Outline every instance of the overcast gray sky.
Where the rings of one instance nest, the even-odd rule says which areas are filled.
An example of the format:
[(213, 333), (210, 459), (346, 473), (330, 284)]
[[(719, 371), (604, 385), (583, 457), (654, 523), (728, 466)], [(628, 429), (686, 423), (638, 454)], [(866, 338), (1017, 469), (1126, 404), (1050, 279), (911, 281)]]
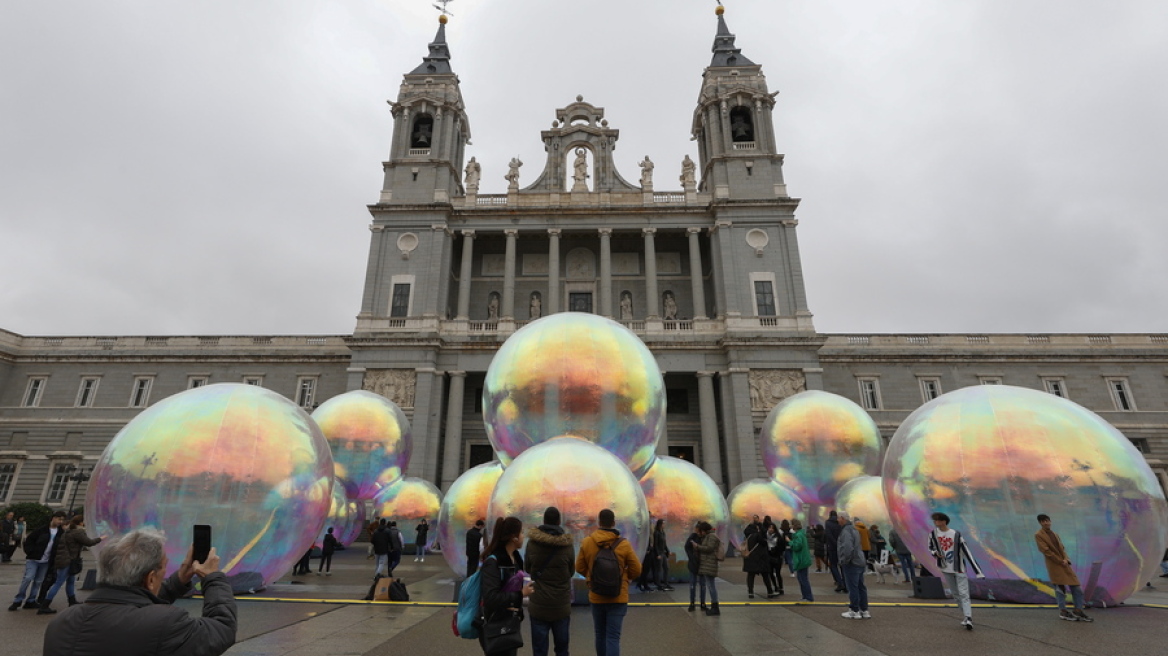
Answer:
[[(437, 26), (429, 0), (208, 0), (199, 2), (57, 0), (0, 2), (0, 327), (27, 335), (351, 333), (359, 307), (369, 238), (367, 204), (376, 201), (391, 133), (389, 107), (404, 73), (418, 65)], [(1080, 0), (727, 0), (727, 20), (746, 56), (763, 65), (771, 89), (781, 91), (774, 119), (790, 192), (803, 200), (797, 214), (810, 305), (821, 332), (1168, 332), (1168, 220), (1163, 191), (1168, 184), (1168, 4), (1162, 0), (1099, 2)], [(447, 34), (473, 128), (472, 154), (483, 164), (483, 193), (503, 193), (506, 160), (516, 155), (538, 169), (544, 159), (539, 134), (577, 94), (606, 109), (611, 126), (622, 130), (616, 160), (625, 179), (638, 179), (636, 162), (648, 154), (668, 181), (684, 155), (698, 156), (690, 135), (692, 112), (716, 29), (713, 0), (454, 0)]]

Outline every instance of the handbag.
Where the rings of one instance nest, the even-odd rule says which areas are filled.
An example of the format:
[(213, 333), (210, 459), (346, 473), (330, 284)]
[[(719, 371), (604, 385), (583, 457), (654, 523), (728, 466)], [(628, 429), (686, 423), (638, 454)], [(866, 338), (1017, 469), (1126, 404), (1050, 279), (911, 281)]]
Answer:
[(80, 557), (73, 558), (70, 562), (69, 568), (69, 572), (68, 572), (70, 576), (75, 576), (81, 573), (84, 567), (83, 563), (83, 559), (79, 556)]
[(504, 653), (519, 649), (524, 645), (522, 634), (520, 630), (523, 616), (521, 611), (505, 610), (494, 613), (483, 625), (482, 632), (484, 643), (484, 651), (487, 655)]

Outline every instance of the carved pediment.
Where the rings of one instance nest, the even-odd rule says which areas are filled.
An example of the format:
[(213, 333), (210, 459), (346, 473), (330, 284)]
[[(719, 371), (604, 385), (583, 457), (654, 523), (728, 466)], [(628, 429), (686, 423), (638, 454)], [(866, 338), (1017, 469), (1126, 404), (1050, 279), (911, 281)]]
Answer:
[(787, 398), (806, 390), (806, 380), (803, 371), (798, 369), (756, 369), (749, 372), (749, 380), (752, 410), (769, 411), (776, 405)]
[(411, 369), (370, 369), (365, 372), (362, 388), (388, 398), (402, 408), (413, 408), (415, 401), (416, 372)]

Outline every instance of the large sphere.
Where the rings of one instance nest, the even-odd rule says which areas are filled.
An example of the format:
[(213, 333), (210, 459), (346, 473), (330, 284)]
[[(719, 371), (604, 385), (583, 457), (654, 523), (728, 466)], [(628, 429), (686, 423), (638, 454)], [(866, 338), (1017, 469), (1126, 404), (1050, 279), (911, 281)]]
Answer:
[(508, 466), (498, 481), (489, 506), (487, 518), (488, 529), (492, 529), (496, 518), (514, 516), (522, 521), (525, 528), (542, 524), (544, 511), (549, 506), (556, 506), (561, 512), (563, 528), (572, 535), (577, 550), (582, 540), (598, 528), (597, 517), (599, 512), (606, 508), (613, 510), (616, 518), (616, 527), (640, 557), (647, 543), (649, 518), (645, 497), (637, 480), (628, 469), (611, 453), (589, 442), (570, 436), (542, 443), (525, 451)]
[(665, 398), (663, 378), (652, 354), (634, 333), (612, 320), (588, 313), (558, 313), (529, 324), (510, 337), (498, 351), (487, 370), (483, 393), (484, 419), (489, 439), (504, 467), (529, 447), (566, 434), (589, 440), (611, 452), (639, 476), (651, 465), (665, 421)]
[(464, 578), (467, 569), (466, 534), (479, 519), (486, 521), (490, 499), (498, 480), (504, 472), (499, 461), (492, 461), (477, 466), (463, 473), (451, 486), (443, 497), (438, 520), (437, 531), (442, 547), (442, 555), (456, 575)]
[[(999, 385), (974, 386), (946, 394), (919, 408), (902, 424), (891, 441), (884, 466), (884, 489), (893, 523), (918, 560), (931, 566), (927, 545), (931, 512), (942, 511), (952, 518), (951, 526), (961, 531), (988, 579), (970, 582), (975, 596), (1009, 601), (1049, 602), (1053, 594), (1043, 559), (1035, 544), (1038, 512), (1050, 515), (1085, 590), (1093, 599), (1111, 605), (1127, 599), (1155, 575), (1168, 538), (1168, 502), (1148, 464), (1128, 439), (1097, 415), (1065, 399), (1034, 390)], [(1102, 562), (1097, 587), (1089, 589), (1092, 562)]]
[(836, 498), (836, 508), (848, 513), (853, 519), (860, 518), (868, 528), (878, 526), (882, 535), (886, 538), (893, 527), (884, 498), (883, 483), (882, 478), (877, 476), (862, 476), (854, 479), (845, 484), (839, 491)]
[(762, 457), (767, 473), (778, 482), (796, 492), (804, 502), (819, 505), (832, 505), (839, 488), (856, 476), (880, 474), (882, 441), (875, 423), (864, 409), (844, 397), (821, 391), (805, 391), (785, 399), (771, 410), (760, 431)]
[(753, 479), (742, 483), (732, 490), (728, 497), (730, 542), (740, 551), (744, 543), (744, 530), (752, 521), (754, 515), (758, 515), (761, 519), (769, 515), (774, 523), (778, 524), (784, 519), (800, 519), (806, 526), (809, 522), (802, 509), (803, 502), (792, 490), (771, 480), (765, 479)]
[(347, 497), (363, 500), (372, 499), (377, 492), (402, 477), (411, 455), (412, 439), (409, 423), (404, 413), (395, 403), (373, 392), (356, 390), (331, 398), (316, 409), (312, 415), (326, 437), (332, 451), (336, 476), (344, 481)]
[(366, 522), (366, 509), (364, 501), (349, 499), (347, 503), (349, 510), (348, 520), (341, 530), (337, 539), (343, 546), (348, 547), (352, 545), (361, 534), (365, 528)]
[(316, 540), (316, 545), (323, 545), (324, 537), (327, 533), (329, 528), (333, 529), (334, 538), (340, 541), (341, 532), (350, 524), (352, 508), (343, 488), (339, 481), (334, 480), (330, 509)]
[(658, 520), (665, 520), (666, 544), (676, 557), (669, 572), (680, 580), (689, 580), (688, 559), (685, 550), (685, 542), (695, 530), (695, 524), (702, 520), (708, 521), (725, 544), (729, 536), (729, 509), (721, 491), (707, 473), (688, 461), (673, 457), (663, 456), (657, 458), (651, 468), (640, 480), (650, 514), (651, 526), (655, 527)]
[(416, 526), (425, 518), (430, 525), (426, 540), (426, 548), (430, 550), (437, 538), (437, 532), (434, 528), (437, 522), (443, 494), (433, 484), (420, 478), (404, 477), (377, 493), (373, 501), (373, 516), (397, 522), (404, 544), (415, 544)]
[(212, 543), (221, 559), (221, 565), (237, 590), (259, 589), (290, 569), (317, 537), (332, 502), (333, 463), (325, 438), (306, 412), (285, 397), (261, 387), (241, 384), (217, 384), (186, 391), (163, 400), (134, 417), (109, 443), (93, 471), (85, 503), (86, 514), (95, 534), (115, 536), (147, 526), (164, 530), (167, 537), (168, 574), (177, 570), (191, 545), (193, 524), (212, 525)]

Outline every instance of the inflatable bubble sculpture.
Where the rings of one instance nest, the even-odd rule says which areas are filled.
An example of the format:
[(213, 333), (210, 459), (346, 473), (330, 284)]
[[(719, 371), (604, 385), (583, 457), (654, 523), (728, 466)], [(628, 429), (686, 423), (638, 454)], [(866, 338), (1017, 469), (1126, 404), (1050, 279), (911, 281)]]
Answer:
[(675, 557), (670, 567), (670, 574), (679, 580), (688, 581), (690, 577), (685, 542), (694, 531), (696, 522), (703, 520), (713, 525), (718, 536), (726, 543), (729, 537), (729, 508), (718, 487), (708, 474), (690, 462), (675, 457), (659, 456), (640, 482), (649, 511), (651, 527), (656, 525), (657, 520), (665, 520), (666, 543)]
[(742, 483), (733, 489), (728, 497), (730, 541), (739, 551), (743, 547), (744, 539), (743, 531), (756, 514), (761, 518), (769, 515), (777, 525), (783, 519), (800, 519), (806, 526), (811, 521), (802, 510), (803, 502), (793, 491), (771, 480), (765, 479), (753, 479)]
[(859, 476), (880, 474), (882, 441), (875, 423), (864, 409), (846, 398), (826, 392), (812, 390), (799, 393), (782, 401), (771, 410), (760, 431), (761, 452), (765, 469), (774, 480), (795, 492), (804, 502), (816, 505), (830, 506), (835, 503), (838, 490), (848, 481)]
[(410, 459), (412, 450), (412, 439), (409, 422), (401, 409), (393, 402), (371, 391), (355, 390), (333, 397), (318, 407), (312, 415), (327, 439), (333, 455), (336, 476), (344, 482), (347, 496), (352, 499), (369, 500), (381, 489), (401, 478)]
[(437, 525), (438, 539), (443, 548), (442, 553), (443, 557), (452, 570), (460, 577), (465, 576), (467, 567), (466, 534), (480, 518), (486, 521), (490, 499), (497, 482), (504, 472), (499, 461), (492, 461), (472, 468), (462, 474), (450, 487), (442, 500)]
[(1050, 514), (1088, 599), (1111, 606), (1128, 598), (1154, 576), (1168, 540), (1168, 502), (1147, 462), (1129, 440), (1099, 416), (1068, 400), (1035, 390), (986, 384), (954, 391), (923, 405), (902, 424), (891, 441), (884, 465), (884, 490), (893, 523), (919, 562), (935, 567), (926, 547), (932, 512), (941, 511), (952, 517), (952, 527), (961, 531), (988, 578), (982, 582), (971, 578), (971, 592), (979, 598), (1021, 602), (1050, 602), (1053, 596), (1042, 556), (1035, 547), (1036, 514)]
[(882, 478), (877, 476), (862, 476), (854, 479), (845, 484), (837, 494), (835, 507), (847, 513), (854, 519), (860, 518), (869, 529), (875, 525), (879, 526), (882, 535), (886, 538), (893, 527), (884, 498)]
[(438, 534), (435, 528), (438, 518), (443, 494), (431, 483), (420, 478), (404, 477), (377, 493), (373, 501), (373, 516), (397, 521), (403, 542), (408, 545), (414, 543), (416, 526), (424, 517), (431, 526), (427, 534), (426, 548), (430, 550), (437, 539)]
[(325, 438), (308, 414), (288, 399), (262, 387), (240, 384), (214, 384), (179, 393), (144, 410), (113, 438), (94, 468), (84, 506), (94, 534), (117, 536), (145, 526), (165, 530), (169, 576), (182, 562), (191, 543), (193, 524), (210, 524), (222, 567), (237, 591), (259, 590), (292, 567), (318, 535), (332, 504), (333, 461)]

